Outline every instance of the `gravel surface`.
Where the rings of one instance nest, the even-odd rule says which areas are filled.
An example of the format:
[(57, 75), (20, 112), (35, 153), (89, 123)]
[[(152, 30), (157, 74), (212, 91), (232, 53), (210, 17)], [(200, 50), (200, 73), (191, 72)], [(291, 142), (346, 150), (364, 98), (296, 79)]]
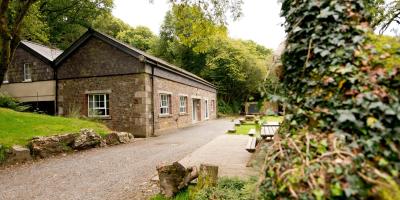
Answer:
[(226, 120), (214, 120), (205, 122), (195, 126), (178, 130), (176, 132), (153, 138), (145, 139), (140, 139), (130, 144), (90, 150), (68, 155), (38, 161), (33, 163), (0, 170), (0, 200), (11, 200), (18, 199), (56, 200), (61, 199), (65, 200), (80, 199), (84, 200), (105, 199), (109, 200), (140, 199), (145, 199), (144, 194), (149, 193), (154, 193), (158, 188), (149, 182), (156, 172), (155, 167), (162, 162), (171, 162), (180, 160), (195, 150), (204, 145), (216, 137), (223, 134), (226, 130), (232, 127), (232, 123)]

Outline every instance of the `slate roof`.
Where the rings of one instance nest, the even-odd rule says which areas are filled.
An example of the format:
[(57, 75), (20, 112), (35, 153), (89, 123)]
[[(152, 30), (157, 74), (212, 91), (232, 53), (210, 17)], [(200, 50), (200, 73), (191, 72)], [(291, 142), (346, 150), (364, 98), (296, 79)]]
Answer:
[(25, 41), (21, 41), (21, 44), (27, 47), (35, 52), (44, 58), (51, 62), (55, 60), (57, 57), (63, 53), (63, 51), (55, 48), (51, 48), (34, 42), (23, 40)]
[(89, 38), (94, 37), (106, 42), (115, 47), (126, 53), (135, 57), (141, 61), (144, 57), (144, 62), (155, 65), (157, 67), (165, 69), (179, 75), (188, 77), (208, 86), (216, 89), (216, 87), (211, 83), (201, 78), (200, 77), (181, 68), (171, 64), (163, 60), (122, 42), (108, 35), (93, 29), (89, 29), (86, 33), (66, 50), (54, 61), (56, 66), (59, 66), (64, 60), (68, 58), (71, 53), (73, 52), (88, 40)]

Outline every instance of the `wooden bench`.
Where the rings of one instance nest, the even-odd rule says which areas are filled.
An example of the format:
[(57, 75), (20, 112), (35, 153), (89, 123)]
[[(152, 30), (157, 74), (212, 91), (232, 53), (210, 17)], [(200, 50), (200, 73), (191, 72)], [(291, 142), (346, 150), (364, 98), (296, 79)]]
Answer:
[(245, 118), (246, 121), (254, 121), (255, 119), (255, 115), (246, 115)]
[(254, 136), (256, 134), (256, 130), (254, 129), (250, 129), (248, 133), (249, 136)]
[(261, 137), (264, 139), (268, 140), (272, 140), (273, 138), (273, 137), (279, 128), (279, 123), (277, 122), (271, 122), (267, 123), (264, 123), (261, 129)]
[(230, 129), (229, 128), (228, 133), (236, 133), (236, 129), (234, 128)]
[(246, 150), (251, 153), (254, 153), (256, 149), (256, 137), (252, 137), (250, 136), (248, 140), (247, 147), (246, 145)]

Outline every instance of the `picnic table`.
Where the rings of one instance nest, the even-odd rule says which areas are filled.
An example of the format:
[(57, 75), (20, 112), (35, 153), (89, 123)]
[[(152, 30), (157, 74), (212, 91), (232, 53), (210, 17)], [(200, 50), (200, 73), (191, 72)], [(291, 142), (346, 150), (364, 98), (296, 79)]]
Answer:
[(262, 138), (267, 140), (271, 140), (277, 131), (280, 125), (280, 123), (278, 122), (267, 122), (262, 124), (261, 132), (261, 136)]

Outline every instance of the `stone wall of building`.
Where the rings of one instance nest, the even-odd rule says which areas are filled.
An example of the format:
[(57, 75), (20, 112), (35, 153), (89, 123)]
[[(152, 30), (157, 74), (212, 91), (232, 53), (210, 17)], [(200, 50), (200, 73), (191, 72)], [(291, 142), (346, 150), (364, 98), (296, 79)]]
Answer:
[(88, 116), (88, 95), (96, 93), (100, 94), (107, 93), (109, 96), (109, 108), (110, 118), (97, 118), (102, 121), (112, 130), (129, 132), (138, 137), (147, 137), (152, 133), (151, 114), (152, 109), (151, 94), (151, 83), (149, 74), (139, 74), (112, 76), (70, 79), (58, 80), (58, 113), (64, 116), (73, 115), (77, 113), (83, 116)]
[[(190, 86), (179, 83), (159, 77), (155, 77), (154, 82), (154, 86), (155, 90), (154, 94), (155, 104), (155, 129), (156, 133), (161, 133), (170, 130), (184, 127), (189, 126), (193, 124), (192, 111), (193, 113), (193, 106), (192, 99), (200, 99), (201, 105), (201, 119), (198, 121), (205, 121), (205, 100), (208, 99), (209, 101), (209, 119), (214, 119), (217, 117), (216, 108), (216, 99), (217, 101), (216, 93)], [(171, 95), (171, 114), (166, 116), (160, 115), (160, 94), (164, 93)], [(187, 113), (183, 114), (179, 112), (179, 96), (187, 96)], [(212, 109), (211, 101), (214, 101), (214, 105)]]
[(37, 57), (28, 52), (22, 47), (18, 47), (15, 52), (14, 56), (12, 60), (11, 65), (7, 71), (8, 77), (8, 83), (19, 83), (24, 82), (24, 64), (31, 64), (31, 78), (32, 82), (37, 81), (41, 81), (54, 80), (54, 71), (52, 67)]
[(117, 48), (99, 39), (93, 37), (75, 51), (57, 68), (57, 75), (58, 79), (63, 79), (83, 77), (105, 76), (110, 75), (120, 75), (125, 74), (140, 73), (144, 72), (144, 63), (141, 62), (136, 58), (121, 51)]

